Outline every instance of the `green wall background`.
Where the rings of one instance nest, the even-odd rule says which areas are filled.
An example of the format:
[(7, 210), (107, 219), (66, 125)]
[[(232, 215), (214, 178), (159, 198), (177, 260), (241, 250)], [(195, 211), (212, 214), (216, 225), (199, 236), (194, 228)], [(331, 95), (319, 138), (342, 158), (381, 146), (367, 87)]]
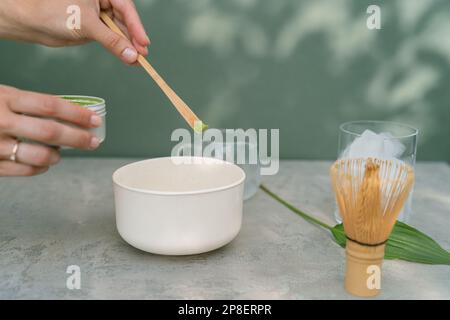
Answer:
[[(420, 129), (418, 159), (450, 161), (450, 3), (446, 0), (394, 0), (389, 1), (337, 0), (152, 0), (135, 1), (152, 41), (149, 59), (168, 82), (205, 122), (214, 127), (280, 128), (280, 151), (283, 158), (330, 159), (336, 156), (338, 125), (345, 121), (361, 119), (395, 120), (411, 124)], [(169, 141), (172, 130), (185, 124), (153, 82), (140, 68), (124, 66), (96, 43), (81, 47), (55, 49), (29, 44), (0, 41), (0, 83), (36, 91), (58, 94), (80, 94), (100, 96), (108, 99), (107, 140), (96, 152), (69, 152), (70, 155), (97, 156), (137, 156), (144, 157), (168, 155), (174, 143)], [(382, 30), (368, 30), (366, 26), (366, 8), (371, 4), (379, 4), (382, 9)]]

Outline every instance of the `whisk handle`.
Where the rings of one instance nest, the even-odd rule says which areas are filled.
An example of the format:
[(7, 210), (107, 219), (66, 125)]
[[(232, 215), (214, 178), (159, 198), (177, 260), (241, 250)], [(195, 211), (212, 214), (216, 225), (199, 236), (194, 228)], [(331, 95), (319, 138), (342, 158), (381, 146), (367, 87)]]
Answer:
[(354, 295), (362, 297), (371, 297), (379, 294), (381, 286), (381, 268), (384, 256), (385, 244), (382, 244), (378, 246), (366, 246), (347, 239), (346, 250), (346, 272), (345, 287), (348, 292)]

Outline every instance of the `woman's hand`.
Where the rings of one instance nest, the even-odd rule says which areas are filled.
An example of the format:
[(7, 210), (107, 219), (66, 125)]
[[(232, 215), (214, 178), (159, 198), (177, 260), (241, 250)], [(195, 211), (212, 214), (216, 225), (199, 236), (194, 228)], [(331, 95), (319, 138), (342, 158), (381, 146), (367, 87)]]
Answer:
[[(96, 149), (99, 145), (99, 139), (83, 128), (87, 129), (100, 126), (102, 119), (93, 112), (54, 96), (24, 91), (0, 85), (0, 176), (28, 176), (40, 174), (48, 170), (49, 166), (56, 164), (61, 159), (57, 148), (44, 145), (20, 142), (16, 149), (15, 145), (20, 137), (50, 145), (59, 146), (67, 146), (89, 150)], [(77, 128), (55, 121), (60, 120), (82, 128)], [(15, 149), (15, 159), (11, 159)]]
[[(103, 46), (127, 64), (132, 64), (136, 62), (138, 53), (144, 55), (148, 53), (147, 47), (150, 42), (132, 0), (0, 0), (0, 37), (39, 43), (48, 46), (57, 47), (81, 44), (93, 40), (100, 42)], [(106, 11), (129, 38), (131, 42), (110, 30), (99, 18), (100, 10)], [(71, 15), (67, 11), (70, 6), (77, 6), (80, 10), (80, 29), (72, 29), (67, 26), (67, 21)]]

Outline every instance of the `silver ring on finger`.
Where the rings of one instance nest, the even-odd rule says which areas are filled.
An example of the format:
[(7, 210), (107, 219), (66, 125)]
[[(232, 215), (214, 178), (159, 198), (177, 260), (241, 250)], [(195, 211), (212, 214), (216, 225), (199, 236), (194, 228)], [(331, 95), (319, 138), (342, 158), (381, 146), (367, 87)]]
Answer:
[(17, 154), (19, 147), (19, 145), (21, 141), (20, 141), (16, 139), (15, 144), (14, 142), (13, 148), (11, 154), (9, 158), (10, 161), (16, 162), (17, 158)]

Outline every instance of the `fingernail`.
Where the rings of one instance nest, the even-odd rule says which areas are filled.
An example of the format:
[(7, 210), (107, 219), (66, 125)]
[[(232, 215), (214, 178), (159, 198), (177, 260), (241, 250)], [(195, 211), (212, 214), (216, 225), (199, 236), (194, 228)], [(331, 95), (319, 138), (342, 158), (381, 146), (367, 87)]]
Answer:
[(100, 116), (96, 115), (92, 115), (90, 119), (91, 125), (95, 127), (97, 127), (101, 126), (102, 122), (102, 118)]
[(128, 62), (131, 63), (136, 61), (137, 59), (137, 54), (136, 50), (130, 48), (126, 48), (122, 53), (122, 57)]
[(148, 36), (146, 36), (147, 43), (150, 44), (151, 41), (150, 40)]
[(100, 140), (96, 137), (93, 137), (91, 140), (90, 146), (92, 149), (96, 149), (99, 145), (100, 144)]
[(50, 160), (51, 164), (55, 164), (59, 162), (60, 158), (60, 155), (56, 153), (55, 153), (51, 155), (51, 159)]

